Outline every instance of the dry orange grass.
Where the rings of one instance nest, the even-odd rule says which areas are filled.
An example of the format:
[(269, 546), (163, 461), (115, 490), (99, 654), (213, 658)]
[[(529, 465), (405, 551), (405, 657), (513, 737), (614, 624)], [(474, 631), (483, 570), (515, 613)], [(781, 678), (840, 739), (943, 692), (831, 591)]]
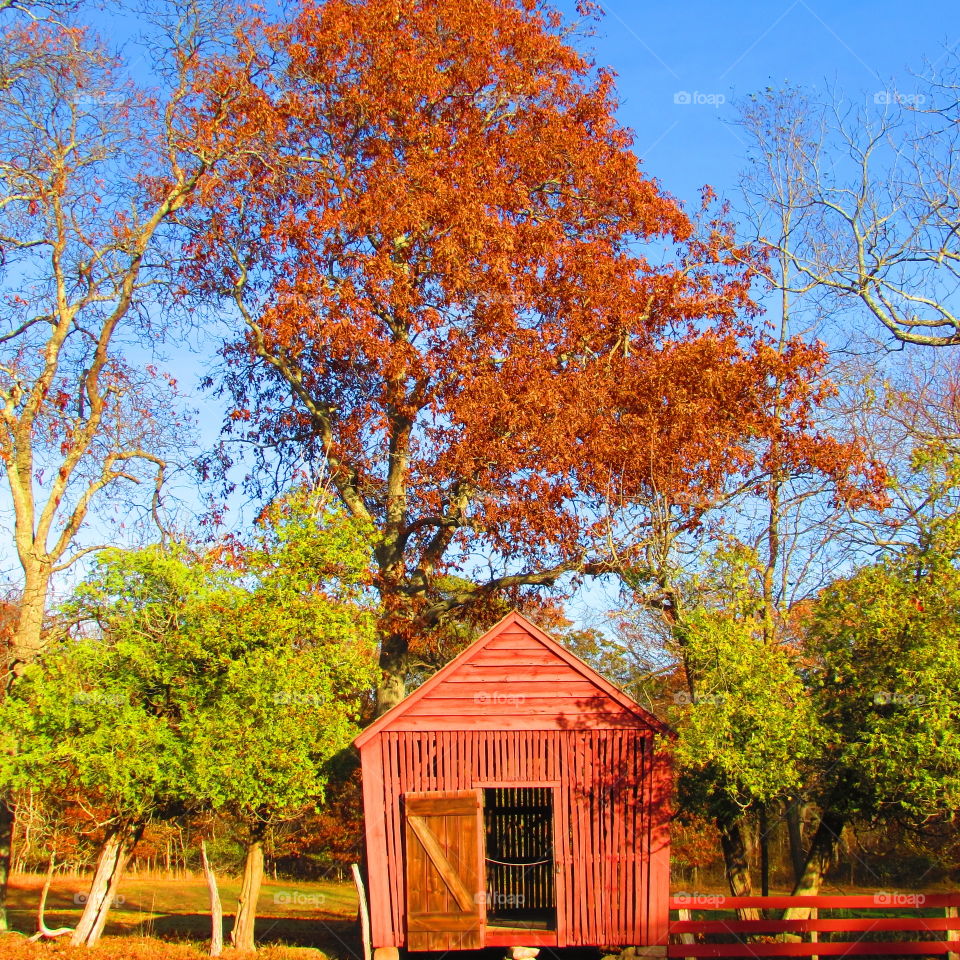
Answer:
[[(9, 913), (14, 930), (21, 932), (0, 937), (0, 960), (46, 960), (50, 958), (74, 958), (88, 960), (195, 960), (206, 955), (210, 929), (206, 885), (201, 879), (164, 880), (128, 877), (123, 881), (102, 942), (92, 953), (84, 948), (70, 948), (67, 937), (44, 943), (29, 944), (22, 934), (32, 935), (42, 878), (18, 875), (14, 878), (9, 891)], [(327, 882), (297, 883), (265, 882), (258, 905), (257, 941), (263, 945), (256, 956), (265, 960), (358, 960), (361, 952), (356, 914), (356, 897), (353, 885)], [(56, 877), (48, 897), (46, 923), (49, 929), (76, 924), (89, 878)], [(240, 883), (225, 877), (219, 884), (225, 917), (225, 943)], [(241, 956), (228, 948), (222, 956), (227, 960)]]
[[(154, 938), (124, 937), (105, 937), (96, 948), (72, 947), (61, 940), (44, 943), (30, 943), (18, 934), (0, 935), (0, 955), (5, 960), (201, 960), (209, 957), (206, 948), (197, 944), (173, 943)], [(327, 956), (318, 949), (277, 945), (260, 948), (255, 956), (259, 960), (323, 960)], [(242, 957), (250, 960), (251, 954), (242, 954), (228, 948), (222, 955), (223, 960), (238, 960)]]

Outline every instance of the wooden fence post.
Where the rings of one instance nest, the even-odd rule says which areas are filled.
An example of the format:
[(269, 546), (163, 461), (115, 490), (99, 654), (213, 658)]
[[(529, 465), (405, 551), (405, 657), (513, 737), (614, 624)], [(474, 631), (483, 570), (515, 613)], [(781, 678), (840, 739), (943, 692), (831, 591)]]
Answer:
[[(819, 943), (819, 933), (815, 930), (811, 930), (809, 934), (811, 944), (812, 943)], [(818, 919), (819, 913), (818, 908), (811, 908), (809, 912), (809, 919), (814, 920)], [(810, 960), (819, 960), (818, 955), (811, 955)]]
[[(680, 933), (680, 942), (685, 945), (691, 945), (696, 943), (696, 936), (692, 933)], [(682, 908), (678, 910), (678, 921), (689, 921), (693, 918), (691, 910)], [(694, 958), (685, 958), (685, 960), (694, 960)]]
[[(948, 906), (944, 908), (945, 910), (945, 917), (949, 919), (958, 917), (958, 906)], [(952, 941), (960, 939), (960, 930), (955, 929), (946, 931), (946, 937), (947, 941)], [(948, 951), (947, 955), (947, 960), (960, 960), (960, 953), (953, 951)]]

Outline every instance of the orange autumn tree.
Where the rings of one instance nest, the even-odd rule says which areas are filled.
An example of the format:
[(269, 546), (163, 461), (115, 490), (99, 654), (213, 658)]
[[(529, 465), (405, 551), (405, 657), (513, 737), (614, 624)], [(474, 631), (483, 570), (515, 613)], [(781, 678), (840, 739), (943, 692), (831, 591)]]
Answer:
[(286, 24), (264, 26), (208, 82), (213, 102), (229, 89), (240, 103), (232, 122), (257, 131), (242, 165), (206, 183), (190, 211), (195, 235), (190, 283), (232, 301), (243, 330), (226, 348), (222, 385), (234, 401), (227, 429), (258, 447), (262, 477), (283, 468), (322, 468), (348, 510), (378, 531), (372, 549), (383, 610), (378, 711), (403, 697), (413, 638), (491, 595), (553, 586), (564, 577), (606, 573), (643, 545), (646, 520), (636, 505), (652, 490), (668, 490), (686, 522), (694, 522), (712, 494), (752, 463), (754, 441), (772, 427), (773, 383), (791, 383), (803, 408), (806, 374), (820, 363), (819, 350), (798, 343), (778, 355), (748, 326), (752, 259), (729, 244), (729, 227), (705, 214), (696, 222), (644, 172), (617, 120), (613, 76), (589, 63), (569, 42), (570, 30), (548, 6), (534, 0), (305, 0)]

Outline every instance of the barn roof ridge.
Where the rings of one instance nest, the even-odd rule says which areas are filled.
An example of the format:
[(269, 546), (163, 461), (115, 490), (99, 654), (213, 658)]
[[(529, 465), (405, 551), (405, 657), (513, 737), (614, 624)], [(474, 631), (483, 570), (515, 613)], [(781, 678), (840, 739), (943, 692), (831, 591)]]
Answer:
[(534, 638), (595, 686), (604, 694), (641, 719), (656, 732), (670, 734), (670, 728), (651, 712), (640, 705), (634, 699), (518, 611), (512, 610), (453, 659), (442, 667), (415, 690), (368, 726), (355, 738), (354, 743), (359, 748), (373, 737), (403, 715), (430, 691), (445, 681), (446, 677), (471, 660), (484, 650), (488, 643), (505, 631), (512, 624), (519, 624)]

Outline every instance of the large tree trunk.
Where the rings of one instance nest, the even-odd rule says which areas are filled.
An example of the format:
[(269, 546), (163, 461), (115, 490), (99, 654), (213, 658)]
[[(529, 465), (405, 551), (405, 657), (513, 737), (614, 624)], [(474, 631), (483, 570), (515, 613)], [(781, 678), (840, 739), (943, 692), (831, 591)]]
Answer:
[(217, 957), (221, 955), (223, 947), (223, 935), (222, 906), (215, 873), (208, 859), (205, 840), (201, 840), (201, 861), (208, 889), (211, 917), (211, 933), (210, 956)]
[(798, 798), (792, 798), (788, 803), (786, 809), (786, 817), (788, 829), (790, 854), (795, 884), (799, 883), (803, 875), (805, 864), (802, 835), (802, 811), (801, 804)]
[(0, 796), (0, 933), (7, 932), (9, 928), (6, 905), (8, 884), (11, 864), (13, 832), (15, 821), (15, 812), (11, 797)]
[(379, 665), (382, 672), (381, 681), (377, 689), (376, 713), (378, 718), (402, 700), (406, 693), (406, 678), (408, 667), (408, 644), (406, 638), (398, 634), (392, 634), (382, 638)]
[(770, 872), (769, 853), (769, 821), (766, 804), (761, 801), (758, 805), (758, 824), (760, 859), (761, 891), (761, 896), (769, 896), (769, 876)]
[(241, 889), (233, 927), (230, 936), (231, 943), (237, 950), (249, 952), (255, 951), (255, 924), (258, 900), (263, 877), (264, 860), (263, 856), (262, 833), (257, 833), (248, 843)]
[[(30, 564), (24, 563), (24, 588), (18, 605), (17, 620), (11, 639), (10, 666), (11, 673), (8, 677), (8, 683), (21, 674), (26, 665), (38, 656), (43, 646), (43, 631), (47, 599), (52, 573), (50, 565)], [(15, 813), (11, 796), (0, 794), (0, 933), (9, 930), (6, 905), (10, 871)]]
[[(792, 891), (793, 896), (814, 896), (818, 894), (824, 877), (834, 861), (842, 832), (847, 820), (846, 814), (828, 806), (823, 813), (809, 850), (802, 875)], [(806, 919), (809, 914), (809, 908), (794, 907), (784, 911), (784, 919)]]
[[(716, 817), (716, 824), (720, 833), (721, 846), (724, 857), (726, 875), (731, 895), (735, 897), (747, 897), (753, 895), (747, 848), (744, 836), (744, 827), (742, 815), (729, 814)], [(737, 911), (739, 918), (745, 920), (760, 920), (760, 912), (755, 908), (743, 908)]]
[(38, 656), (44, 645), (44, 624), (52, 571), (49, 565), (24, 563), (24, 587), (19, 601), (16, 625), (12, 635), (12, 659), (14, 675), (20, 675), (24, 667)]
[(115, 897), (126, 866), (144, 831), (144, 824), (123, 824), (112, 829), (108, 833), (100, 852), (95, 872), (80, 919), (71, 939), (73, 945), (95, 946), (101, 937), (110, 908)]

